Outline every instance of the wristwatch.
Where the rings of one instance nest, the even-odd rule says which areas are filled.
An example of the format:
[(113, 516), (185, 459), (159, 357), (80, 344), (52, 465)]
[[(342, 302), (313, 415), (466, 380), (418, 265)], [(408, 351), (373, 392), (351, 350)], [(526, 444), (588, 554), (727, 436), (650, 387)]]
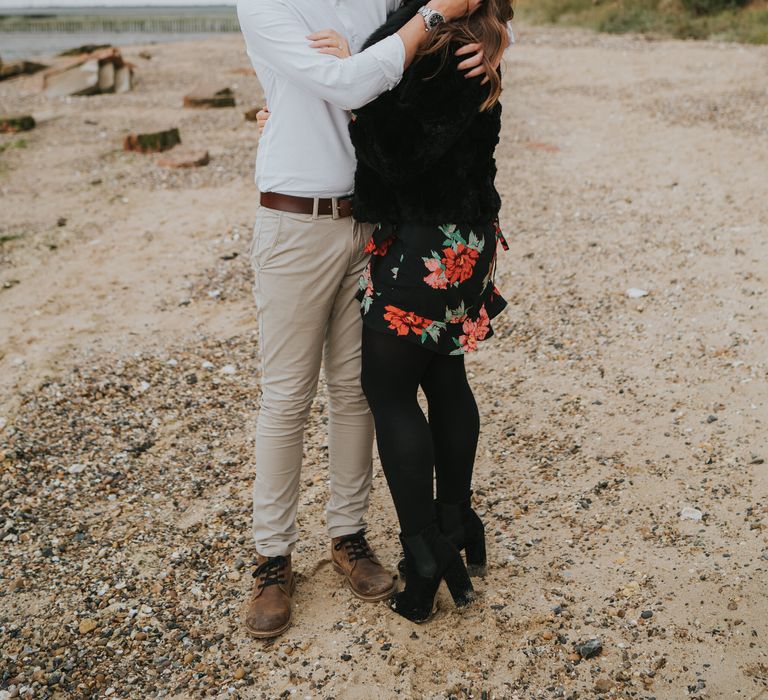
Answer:
[(423, 17), (425, 25), (425, 31), (429, 32), (441, 24), (446, 22), (445, 16), (437, 10), (429, 8), (426, 5), (419, 8), (418, 13)]

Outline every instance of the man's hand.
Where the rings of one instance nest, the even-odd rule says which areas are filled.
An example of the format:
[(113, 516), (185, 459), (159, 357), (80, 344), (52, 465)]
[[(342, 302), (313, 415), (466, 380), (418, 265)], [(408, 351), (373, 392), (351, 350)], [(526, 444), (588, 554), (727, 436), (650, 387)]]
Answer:
[(262, 133), (271, 114), (267, 105), (257, 113), (257, 126), (260, 133)]
[[(483, 62), (484, 54), (481, 43), (471, 43), (462, 47), (454, 53), (458, 56), (470, 56), (458, 65), (458, 69), (466, 71), (465, 78), (477, 77), (483, 75), (485, 76), (482, 82), (484, 84), (489, 81), (489, 76), (485, 74), (486, 72)], [(501, 62), (504, 51), (509, 45), (509, 35), (505, 32), (503, 43), (504, 48), (500, 53), (493, 65), (493, 70), (497, 70)]]
[(351, 56), (350, 48), (347, 39), (332, 29), (325, 29), (306, 36), (312, 42), (309, 47), (317, 49), (319, 53), (331, 55), (341, 58), (347, 58)]

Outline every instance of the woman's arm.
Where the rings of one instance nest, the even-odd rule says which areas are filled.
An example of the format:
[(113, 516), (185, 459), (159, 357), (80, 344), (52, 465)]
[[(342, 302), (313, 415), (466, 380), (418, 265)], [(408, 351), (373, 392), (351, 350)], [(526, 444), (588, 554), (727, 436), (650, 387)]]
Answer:
[(359, 160), (379, 173), (385, 180), (394, 183), (413, 178), (427, 170), (448, 151), (478, 112), (489, 91), (480, 78), (468, 78), (456, 67), (461, 58), (454, 55), (455, 46), (452, 46), (445, 62), (441, 65), (442, 56), (428, 55), (419, 60), (402, 84), (354, 113), (350, 127), (350, 134)]

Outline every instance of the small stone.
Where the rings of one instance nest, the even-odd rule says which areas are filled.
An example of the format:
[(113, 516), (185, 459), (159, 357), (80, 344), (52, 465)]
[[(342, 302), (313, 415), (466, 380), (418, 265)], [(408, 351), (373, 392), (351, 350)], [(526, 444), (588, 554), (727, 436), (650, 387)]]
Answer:
[(649, 610), (645, 610), (641, 612), (641, 618), (644, 619), (650, 619), (653, 615), (653, 611)]
[(717, 416), (713, 415), (709, 415), (707, 418), (707, 423), (712, 423), (717, 421), (718, 420)]
[(246, 674), (246, 670), (245, 668), (241, 666), (236, 669), (233, 675), (234, 679), (236, 680), (240, 680), (244, 678)]
[(626, 292), (627, 297), (633, 299), (641, 298), (646, 296), (650, 293), (645, 290), (637, 288), (629, 288)]
[(67, 222), (67, 218), (63, 217), (59, 217), (57, 220), (57, 225), (58, 227), (62, 227), (66, 226)]
[(598, 692), (605, 693), (610, 691), (613, 687), (614, 683), (610, 678), (605, 677), (601, 677), (596, 680), (594, 688)]
[(81, 473), (86, 469), (86, 465), (80, 463), (73, 464), (67, 469), (68, 473), (73, 475)]
[(79, 630), (80, 634), (87, 634), (91, 632), (97, 628), (97, 623), (94, 619), (86, 618), (81, 621), (79, 625)]
[(602, 651), (602, 642), (598, 639), (594, 638), (582, 644), (577, 645), (576, 650), (581, 658), (588, 659), (599, 655)]
[(680, 514), (680, 518), (683, 519), (695, 521), (701, 521), (703, 517), (703, 513), (698, 509), (690, 506), (686, 506), (681, 509)]
[(345, 654), (341, 654), (340, 658), (344, 661), (350, 661), (352, 658), (352, 656), (348, 654), (344, 653)]
[(230, 364), (224, 366), (219, 370), (223, 374), (232, 375), (236, 374), (237, 371), (235, 366)]

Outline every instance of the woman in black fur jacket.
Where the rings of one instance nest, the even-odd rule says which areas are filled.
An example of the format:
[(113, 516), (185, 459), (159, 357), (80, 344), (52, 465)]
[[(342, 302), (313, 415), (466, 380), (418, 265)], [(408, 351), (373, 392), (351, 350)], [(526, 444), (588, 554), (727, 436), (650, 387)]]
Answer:
[[(507, 305), (494, 284), (497, 242), (503, 242), (497, 223), (500, 200), (494, 185), (496, 170), (494, 152), (500, 134), (500, 75), (495, 69), (507, 43), (507, 23), (512, 15), (511, 0), (485, 0), (479, 9), (465, 20), (437, 26), (426, 49), (406, 71), (400, 85), (353, 113), (349, 129), (358, 158), (353, 209), (356, 219), (376, 224), (368, 249), (373, 255), (359, 292), (363, 317), (363, 387), (375, 420), (379, 453), (401, 525), (401, 538), (405, 556), (400, 568), (406, 579), (405, 589), (393, 597), (392, 609), (411, 620), (424, 621), (431, 615), (438, 584), (445, 579), (457, 605), (467, 604), (474, 596), (469, 574), (485, 574), (486, 559), (483, 524), (470, 506), (472, 472), (479, 431), (478, 409), (465, 373), (464, 356), (492, 335), (491, 320)], [(456, 50), (470, 42), (482, 43), (488, 78), (467, 78), (457, 67)], [(367, 42), (371, 44), (396, 31), (420, 10), (421, 0), (406, 2)], [(419, 385), (428, 399), (429, 419), (425, 417), (416, 399)], [(436, 500), (433, 495), (433, 468), (437, 486)], [(467, 568), (459, 554), (466, 549)]]

